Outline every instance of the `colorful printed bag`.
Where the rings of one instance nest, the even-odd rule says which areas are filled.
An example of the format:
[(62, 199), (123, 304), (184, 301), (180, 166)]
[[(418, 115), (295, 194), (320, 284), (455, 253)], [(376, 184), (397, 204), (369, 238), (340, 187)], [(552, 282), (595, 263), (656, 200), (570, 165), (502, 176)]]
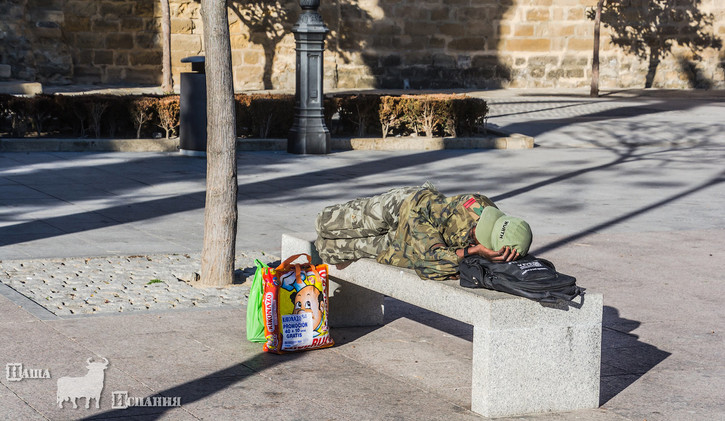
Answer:
[[(264, 352), (282, 353), (322, 348), (334, 345), (328, 329), (328, 268), (326, 264), (316, 265), (310, 264), (310, 256), (306, 254), (298, 254), (288, 258), (275, 269), (268, 268), (263, 271), (264, 285), (263, 307), (266, 342), (263, 347)], [(301, 256), (307, 257), (307, 263), (293, 264), (291, 263)]]

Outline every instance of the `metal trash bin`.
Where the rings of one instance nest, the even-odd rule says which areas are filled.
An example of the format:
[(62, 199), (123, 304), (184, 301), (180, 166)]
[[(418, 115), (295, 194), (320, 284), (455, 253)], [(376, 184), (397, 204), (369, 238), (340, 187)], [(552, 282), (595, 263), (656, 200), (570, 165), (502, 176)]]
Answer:
[(181, 63), (191, 63), (191, 72), (181, 72), (180, 77), (180, 127), (179, 131), (180, 153), (189, 156), (206, 156), (207, 136), (207, 108), (206, 89), (205, 56), (191, 56), (181, 59)]

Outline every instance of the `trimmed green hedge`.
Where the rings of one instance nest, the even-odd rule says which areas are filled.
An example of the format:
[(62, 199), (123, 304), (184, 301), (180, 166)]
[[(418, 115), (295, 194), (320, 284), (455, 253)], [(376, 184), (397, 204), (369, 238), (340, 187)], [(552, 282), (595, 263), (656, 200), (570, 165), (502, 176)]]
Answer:
[[(0, 95), (0, 137), (97, 137), (130, 138), (151, 137), (156, 133), (164, 133), (167, 138), (177, 134), (179, 122), (179, 96), (48, 95), (38, 95), (31, 97)], [(386, 136), (446, 136), (475, 135), (483, 124), (488, 110), (485, 100), (461, 95), (417, 95), (389, 96), (369, 94), (327, 96), (324, 101), (324, 115), (326, 123), (333, 136), (343, 137)], [(285, 138), (294, 122), (294, 95), (252, 94), (235, 94), (237, 135), (241, 137), (268, 138)]]

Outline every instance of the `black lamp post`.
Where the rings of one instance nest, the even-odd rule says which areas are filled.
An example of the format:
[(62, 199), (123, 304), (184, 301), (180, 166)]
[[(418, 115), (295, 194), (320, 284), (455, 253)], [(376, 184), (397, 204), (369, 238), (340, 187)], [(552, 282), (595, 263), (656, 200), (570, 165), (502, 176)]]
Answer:
[(296, 42), (296, 82), (294, 123), (289, 133), (287, 149), (288, 153), (305, 154), (324, 154), (329, 153), (331, 149), (330, 134), (324, 123), (323, 88), (323, 64), (324, 38), (329, 31), (317, 10), (320, 4), (320, 0), (299, 0), (302, 11), (297, 22), (292, 29)]

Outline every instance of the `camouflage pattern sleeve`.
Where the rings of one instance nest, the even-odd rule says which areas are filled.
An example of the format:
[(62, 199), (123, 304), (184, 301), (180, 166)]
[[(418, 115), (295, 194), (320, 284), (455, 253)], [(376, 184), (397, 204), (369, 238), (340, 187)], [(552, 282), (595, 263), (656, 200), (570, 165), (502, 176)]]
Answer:
[(459, 259), (455, 252), (456, 248), (447, 246), (437, 227), (430, 221), (428, 216), (420, 212), (416, 212), (415, 219), (410, 227), (410, 235), (411, 239), (410, 244), (413, 249), (412, 255), (417, 257), (411, 260), (411, 266), (421, 278), (437, 280), (444, 280), (455, 276), (458, 271)]
[(381, 263), (414, 269), (421, 278), (436, 280), (445, 280), (457, 276), (459, 259), (454, 251), (472, 244), (471, 228), (475, 227), (477, 221), (468, 210), (472, 201), (482, 207), (495, 205), (486, 197), (479, 194), (465, 194), (447, 198), (428, 184), (403, 202), (400, 208), (400, 216), (397, 230), (390, 232), (391, 236), (388, 248), (379, 253), (376, 260)]

